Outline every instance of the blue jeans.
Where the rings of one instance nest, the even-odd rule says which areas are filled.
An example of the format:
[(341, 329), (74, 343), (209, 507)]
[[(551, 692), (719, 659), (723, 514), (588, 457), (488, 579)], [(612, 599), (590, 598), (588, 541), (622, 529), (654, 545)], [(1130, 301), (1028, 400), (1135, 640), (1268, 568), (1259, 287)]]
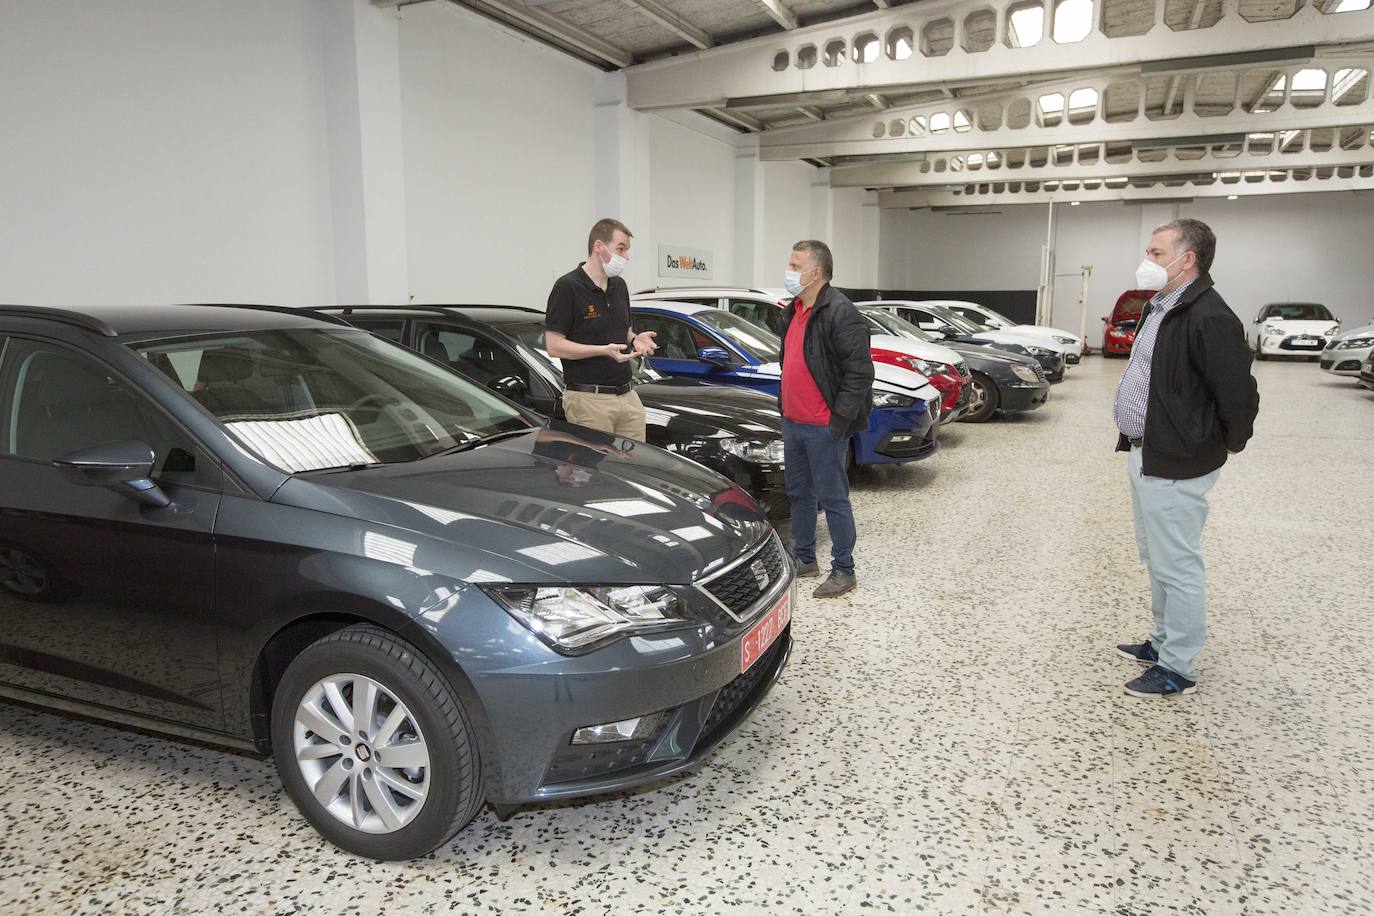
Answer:
[(800, 424), (784, 418), (783, 427), (785, 480), (791, 504), (794, 556), (800, 564), (816, 561), (816, 531), (818, 507), (824, 510), (831, 539), (832, 569), (847, 574), (854, 574), (853, 552), (856, 541), (856, 532), (843, 459), (849, 440), (835, 442), (827, 426)]
[(1159, 654), (1159, 665), (1190, 680), (1197, 680), (1195, 661), (1205, 639), (1205, 567), (1201, 547), (1201, 535), (1208, 511), (1207, 494), (1219, 478), (1219, 470), (1193, 479), (1177, 480), (1143, 475), (1141, 448), (1133, 447), (1130, 452), (1129, 472), (1136, 537), (1140, 558), (1148, 567), (1154, 625), (1149, 639)]

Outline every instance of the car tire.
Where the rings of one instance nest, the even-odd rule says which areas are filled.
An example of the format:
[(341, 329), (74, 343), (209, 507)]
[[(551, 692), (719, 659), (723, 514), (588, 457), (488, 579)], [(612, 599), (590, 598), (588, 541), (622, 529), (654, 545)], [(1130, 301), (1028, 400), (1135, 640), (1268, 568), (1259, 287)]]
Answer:
[(1000, 406), (1000, 390), (995, 382), (988, 376), (982, 373), (974, 372), (969, 383), (974, 387), (969, 409), (962, 419), (963, 422), (974, 423), (985, 422), (993, 416)]
[[(475, 734), (462, 704), (449, 682), (419, 650), (386, 629), (366, 624), (345, 627), (311, 644), (290, 663), (278, 686), (272, 704), (272, 746), (282, 783), (305, 818), (332, 844), (355, 855), (382, 861), (406, 860), (427, 854), (450, 839), (476, 816), (484, 801), (481, 766)], [(395, 753), (404, 755), (400, 766), (386, 766)], [(360, 727), (353, 716), (368, 715), (369, 724)]]

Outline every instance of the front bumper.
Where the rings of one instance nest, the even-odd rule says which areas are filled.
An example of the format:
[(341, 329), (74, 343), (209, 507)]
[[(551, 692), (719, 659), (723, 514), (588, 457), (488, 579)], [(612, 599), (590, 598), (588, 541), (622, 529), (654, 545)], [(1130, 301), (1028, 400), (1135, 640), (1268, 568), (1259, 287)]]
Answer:
[(1051, 386), (1047, 383), (1032, 385), (1025, 383), (1019, 383), (1015, 385), (1003, 385), (1000, 390), (1001, 396), (1000, 409), (1006, 412), (1022, 412), (1037, 409), (1047, 402)]
[(1360, 377), (1361, 367), (1374, 348), (1367, 347), (1359, 349), (1334, 349), (1328, 348), (1321, 353), (1319, 362), (1321, 368), (1339, 375), (1354, 377)]
[[(724, 610), (692, 586), (676, 589), (704, 622), (666, 631), (625, 637), (586, 654), (573, 656), (556, 653), (476, 587), (464, 587), (441, 612), (423, 614), (412, 623), (443, 649), (446, 665), (478, 731), (482, 768), (489, 802), (508, 806), (623, 790), (688, 769), (710, 754), (762, 701), (784, 668), (791, 650), (790, 624), (746, 672), (741, 673), (743, 638), (787, 595), (795, 612), (795, 570), (779, 544), (777, 575), (739, 617), (720, 624)], [(655, 732), (641, 740), (573, 746), (572, 736), (579, 728), (661, 714)]]
[(972, 391), (971, 380), (965, 378), (955, 402), (951, 407), (942, 410), (941, 423), (950, 423), (955, 422), (967, 414), (972, 401)]
[(1279, 336), (1267, 335), (1259, 337), (1259, 352), (1267, 356), (1297, 356), (1309, 357), (1322, 355), (1328, 338), (1311, 335), (1301, 335)]
[(938, 449), (938, 423), (933, 422), (923, 401), (907, 407), (889, 407), (873, 409), (870, 413), (870, 426), (854, 436), (855, 462), (862, 465), (916, 461), (929, 457)]

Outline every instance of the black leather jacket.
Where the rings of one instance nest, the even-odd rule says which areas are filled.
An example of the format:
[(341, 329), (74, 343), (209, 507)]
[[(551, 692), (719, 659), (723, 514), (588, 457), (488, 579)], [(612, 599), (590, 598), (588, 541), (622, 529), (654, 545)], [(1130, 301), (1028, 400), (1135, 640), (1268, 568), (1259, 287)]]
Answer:
[[(806, 326), (803, 348), (806, 365), (831, 413), (830, 431), (837, 441), (868, 427), (871, 405), (874, 368), (871, 352), (868, 326), (856, 308), (844, 294), (828, 284), (820, 291)], [(781, 330), (783, 345), (780, 365), (785, 358), (787, 331), (795, 314), (795, 307), (789, 307), (785, 313)]]
[[(1215, 290), (1211, 276), (1204, 273), (1190, 286), (1176, 305), (1161, 320), (1154, 343), (1142, 451), (1142, 470), (1147, 475), (1175, 479), (1197, 478), (1223, 466), (1229, 452), (1240, 452), (1251, 437), (1259, 405), (1257, 384), (1250, 372), (1252, 357), (1241, 321)], [(1130, 449), (1128, 438), (1121, 434), (1116, 447), (1119, 452)], [(1150, 311), (1148, 305), (1137, 326), (1141, 326)]]

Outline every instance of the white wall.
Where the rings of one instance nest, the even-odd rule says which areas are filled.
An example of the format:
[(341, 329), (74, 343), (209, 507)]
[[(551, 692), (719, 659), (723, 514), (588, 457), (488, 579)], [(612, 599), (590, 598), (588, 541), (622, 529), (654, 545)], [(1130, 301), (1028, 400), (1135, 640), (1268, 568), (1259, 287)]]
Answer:
[[(717, 137), (661, 117), (648, 116), (650, 147), (651, 222), (640, 237), (638, 228), (630, 226), (637, 234), (631, 260), (634, 269), (631, 289), (696, 283), (737, 284), (735, 200), (735, 146)], [(659, 277), (658, 271), (658, 244), (668, 244), (710, 250), (716, 260), (711, 281)]]
[(400, 33), (401, 77), (410, 291), (416, 302), (492, 302), (544, 306), (551, 283), (585, 257), (586, 235), (596, 217), (595, 107), (598, 71), (535, 42), (521, 38), (447, 2), (403, 6)]
[(761, 163), (763, 186), (763, 225), (759, 236), (762, 240), (758, 275), (752, 278), (753, 284), (771, 287), (781, 286), (792, 247), (797, 241), (814, 235), (812, 185), (818, 173), (817, 169), (804, 163), (770, 162)]
[(6, 9), (0, 36), (0, 301), (42, 304), (171, 301), (266, 301), (291, 304), (332, 302), (335, 292), (322, 6), (315, 3), (241, 0), (229, 4), (150, 0), (138, 3), (92, 3), (81, 0), (47, 0)]
[[(1101, 321), (1121, 292), (1134, 286), (1133, 277), (1150, 230), (1175, 215), (1205, 220), (1218, 235), (1218, 251), (1212, 274), (1222, 295), (1247, 323), (1261, 303), (1289, 298), (1325, 302), (1350, 328), (1369, 319), (1374, 311), (1368, 291), (1374, 272), (1369, 265), (1370, 239), (1374, 237), (1374, 194), (1327, 194), (1245, 197), (1236, 200), (1206, 199), (1176, 206), (1109, 203), (1057, 206), (1057, 273), (1075, 275), (1057, 280), (1053, 324), (1075, 332), (1079, 326), (1080, 265), (1092, 264), (1086, 332), (1091, 345), (1101, 343)], [(966, 216), (920, 211), (884, 211), (880, 284), (891, 289), (1033, 290), (1038, 283), (1039, 249), (1045, 237), (1046, 207), (1021, 205), (1002, 208), (999, 215)]]

